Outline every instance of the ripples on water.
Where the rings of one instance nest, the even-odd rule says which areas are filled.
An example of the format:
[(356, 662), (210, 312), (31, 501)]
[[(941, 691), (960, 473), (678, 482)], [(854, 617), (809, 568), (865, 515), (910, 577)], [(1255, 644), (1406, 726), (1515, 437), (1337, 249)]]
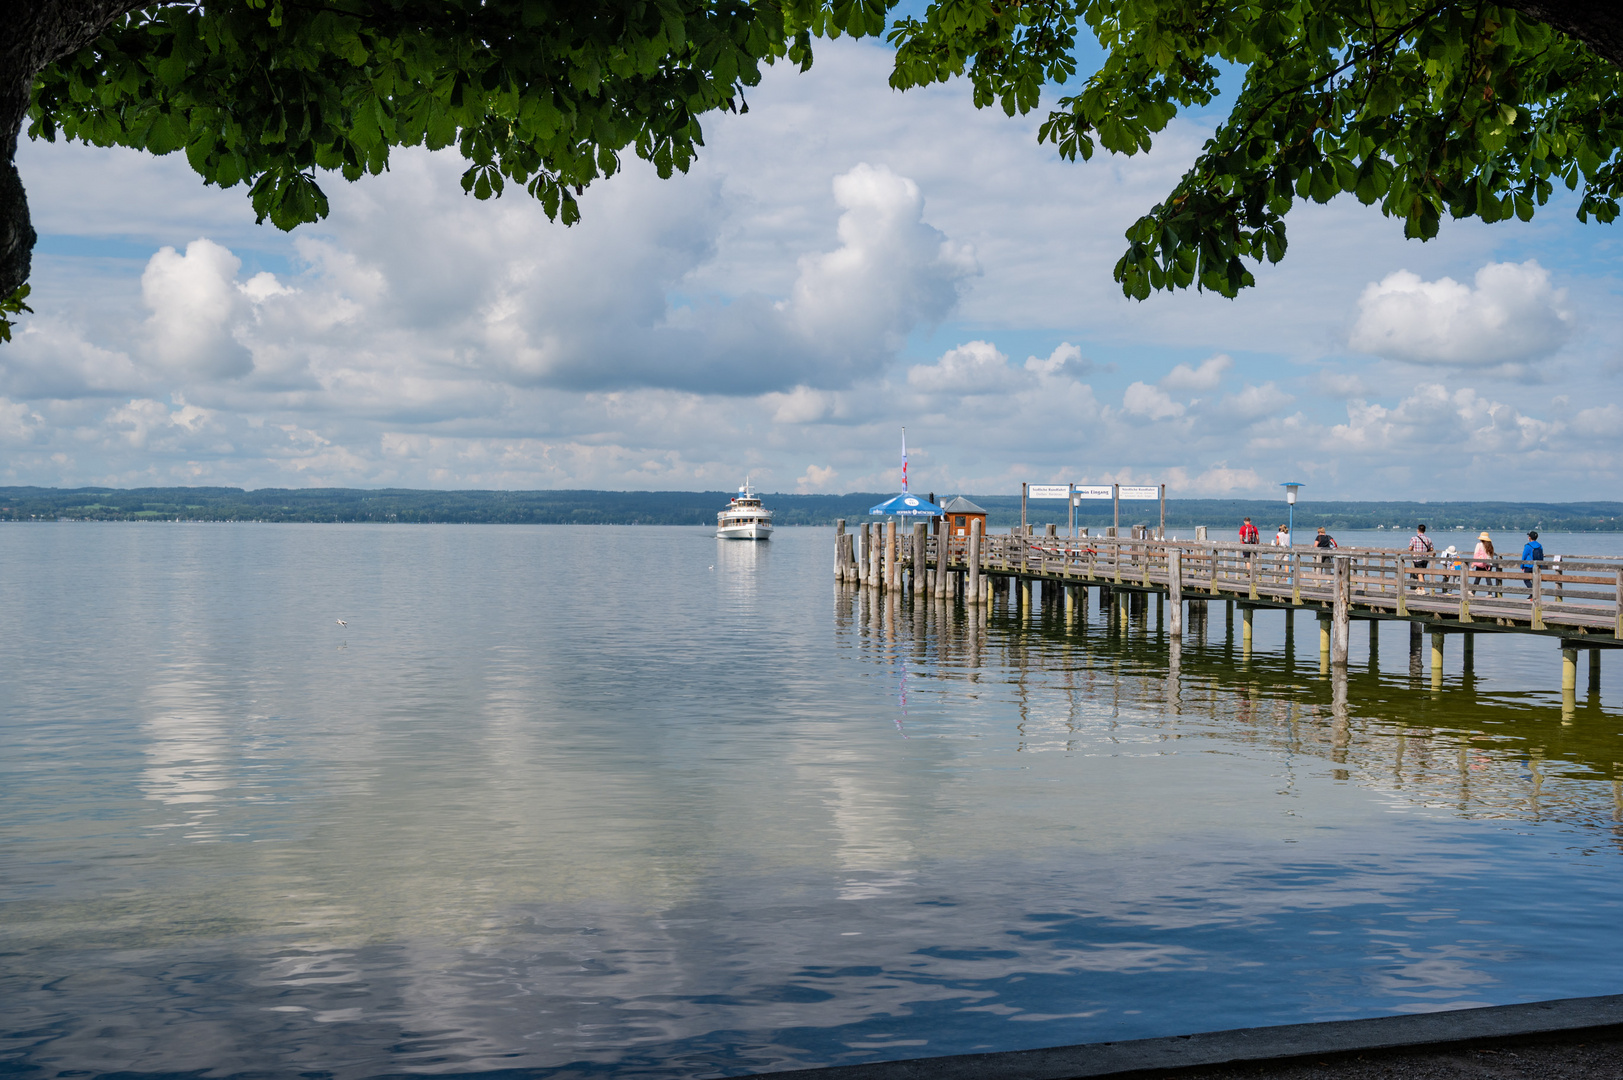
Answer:
[[(1443, 691), (1409, 677), (1406, 627), (1389, 624), (1374, 662), (1359, 631), (1345, 710), (1318, 671), (1315, 624), (1259, 612), (1256, 650), (1243, 654), (1215, 602), (1202, 638), (1190, 633), (1174, 679), (1155, 610), (1116, 628), (1098, 614), (969, 617), (960, 609), (856, 595), (833, 586), (831, 531), (782, 529), (768, 546), (719, 542), (692, 528), (56, 525), (0, 527), (0, 1070), (19, 1073), (325, 1072), (344, 1079), (398, 1071), (470, 1072), (519, 1067), (583, 1074), (702, 1076), (1612, 992), (1620, 875), (1617, 674), (1563, 711), (1554, 643), (1479, 635), (1471, 674), (1452, 648)], [(1565, 538), (1563, 550), (1600, 552), (1605, 538)]]

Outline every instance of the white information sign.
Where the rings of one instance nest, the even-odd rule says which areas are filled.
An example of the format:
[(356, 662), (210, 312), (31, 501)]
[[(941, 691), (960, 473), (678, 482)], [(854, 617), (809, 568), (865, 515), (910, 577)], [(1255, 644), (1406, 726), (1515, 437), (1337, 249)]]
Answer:
[(1028, 485), (1028, 496), (1032, 499), (1065, 499), (1069, 497), (1070, 489), (1068, 485)]
[(1113, 486), (1106, 485), (1104, 486), (1080, 486), (1075, 489), (1075, 496), (1077, 500), (1090, 499), (1100, 499), (1107, 500), (1113, 498)]
[(1123, 485), (1120, 489), (1120, 497), (1125, 500), (1157, 500), (1160, 496), (1160, 490), (1158, 486), (1129, 486)]

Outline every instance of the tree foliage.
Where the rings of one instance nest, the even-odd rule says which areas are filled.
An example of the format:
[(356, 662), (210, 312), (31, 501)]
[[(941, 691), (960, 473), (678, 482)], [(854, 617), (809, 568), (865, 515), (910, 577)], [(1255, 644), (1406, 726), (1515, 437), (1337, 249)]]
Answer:
[(1344, 192), (1403, 222), (1406, 236), (1425, 240), (1437, 235), (1442, 217), (1529, 220), (1560, 185), (1578, 192), (1577, 217), (1610, 223), (1618, 214), (1623, 175), (1618, 153), (1623, 134), (1623, 71), (1579, 41), (1505, 7), (1479, 3), (1394, 0), (936, 0), (922, 17), (900, 19), (888, 34), (898, 50), (891, 85), (903, 89), (968, 75), (977, 106), (1000, 105), (1010, 116), (1035, 110), (1045, 84), (1071, 81), (1079, 33), (1091, 33), (1106, 53), (1103, 64), (1050, 111), (1038, 135), (1067, 159), (1090, 158), (1097, 147), (1125, 156), (1144, 152), (1181, 110), (1211, 106), (1228, 83), (1242, 77), (1228, 113), (1171, 193), (1127, 230), (1128, 246), (1113, 274), (1131, 298), (1192, 285), (1231, 297), (1254, 282), (1251, 265), (1280, 262), (1286, 251), (1285, 217), (1299, 199), (1323, 203)]
[[(1240, 73), (1229, 114), (1173, 191), (1131, 227), (1114, 275), (1130, 297), (1194, 285), (1231, 296), (1254, 282), (1250, 267), (1286, 253), (1285, 216), (1299, 198), (1323, 203), (1344, 191), (1402, 221), (1409, 237), (1433, 237), (1443, 216), (1528, 220), (1560, 184), (1579, 192), (1578, 216), (1610, 222), (1619, 212), (1619, 56), (1623, 15), (1601, 0), (1518, 0), (1519, 6), (1601, 46), (1606, 56), (1513, 8), (1456, 0), (934, 0), (922, 16), (898, 19), (888, 34), (897, 51), (892, 85), (901, 89), (968, 76), (977, 106), (999, 105), (1010, 115), (1037, 110), (1045, 87), (1075, 80), (1079, 34), (1094, 36), (1105, 61), (1050, 111), (1039, 135), (1066, 158), (1143, 153), (1181, 110), (1208, 108)], [(618, 170), (627, 149), (653, 163), (662, 177), (688, 168), (702, 142), (701, 118), (716, 110), (741, 110), (765, 63), (811, 64), (813, 36), (879, 35), (896, 0), (190, 0), (125, 10), (120, 0), (24, 0), (50, 17), (14, 22), (14, 32), (71, 36), (0, 48), (0, 67), (28, 55), (20, 86), (32, 84), (29, 135), (184, 154), (207, 184), (245, 185), (259, 218), (287, 230), (325, 215), (324, 170), (352, 180), (384, 170), (395, 147), (455, 148), (467, 162), (462, 185), (480, 199), (519, 184), (556, 220), (575, 221), (583, 187)], [(23, 304), (32, 234), (15, 169), (0, 161), (0, 215), (7, 252), (0, 273), (0, 335)]]
[(516, 183), (539, 200), (550, 217), (572, 223), (579, 215), (575, 197), (589, 182), (615, 173), (627, 148), (654, 164), (662, 178), (689, 167), (702, 140), (700, 117), (717, 109), (745, 110), (744, 91), (760, 80), (762, 63), (784, 57), (809, 67), (812, 34), (877, 34), (884, 26), (885, 6), (877, 0), (827, 4), (812, 0), (752, 4), (741, 0), (298, 0), (201, 0), (144, 7), (111, 25), (97, 41), (47, 68), (36, 82), (29, 135), (134, 147), (160, 155), (181, 151), (207, 184), (247, 185), (257, 217), (286, 230), (326, 215), (328, 203), (319, 179), (322, 169), (353, 179), (383, 171), (395, 146), (454, 147), (467, 161), (463, 189), (484, 200)]

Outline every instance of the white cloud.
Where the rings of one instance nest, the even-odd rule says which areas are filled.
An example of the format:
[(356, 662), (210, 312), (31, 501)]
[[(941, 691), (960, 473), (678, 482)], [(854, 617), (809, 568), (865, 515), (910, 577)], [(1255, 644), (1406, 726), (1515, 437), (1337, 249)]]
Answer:
[(1348, 339), (1352, 349), (1412, 363), (1484, 367), (1533, 361), (1551, 355), (1570, 338), (1575, 320), (1564, 291), (1552, 288), (1548, 271), (1533, 260), (1522, 263), (1490, 263), (1476, 272), (1474, 288), (1446, 277), (1429, 282), (1404, 269), (1366, 287), (1359, 300), (1359, 315)]
[(1160, 381), (1161, 387), (1172, 393), (1206, 393), (1216, 388), (1225, 374), (1234, 368), (1234, 363), (1230, 355), (1218, 354), (1201, 363), (1198, 368), (1192, 368), (1187, 364), (1179, 364)]
[(1232, 468), (1222, 465), (1201, 472), (1191, 486), (1192, 490), (1213, 495), (1231, 495), (1237, 493), (1255, 493), (1270, 486), (1252, 468)]
[(839, 474), (831, 467), (821, 467), (813, 464), (808, 466), (804, 474), (796, 480), (797, 490), (801, 493), (830, 492), (835, 490), (833, 485)]
[(1295, 401), (1294, 396), (1282, 390), (1271, 381), (1258, 385), (1248, 385), (1238, 393), (1225, 396), (1216, 409), (1224, 417), (1245, 423), (1249, 423), (1278, 412)]
[(845, 404), (841, 395), (833, 392), (817, 390), (800, 385), (788, 393), (776, 393), (765, 395), (764, 399), (772, 408), (772, 418), (774, 422), (788, 424), (806, 424), (843, 417), (846, 413)]
[(1369, 387), (1362, 377), (1356, 374), (1330, 371), (1320, 371), (1316, 377), (1316, 387), (1318, 392), (1328, 397), (1344, 399), (1357, 397), (1361, 398), (1368, 397), (1370, 393)]
[(1157, 386), (1138, 381), (1129, 385), (1124, 393), (1123, 408), (1127, 413), (1154, 421), (1182, 416), (1186, 410), (1185, 405), (1173, 401), (1166, 391)]
[(178, 400), (173, 409), (153, 399), (133, 399), (128, 404), (109, 410), (104, 427), (134, 449), (172, 449), (190, 447), (230, 453), (229, 444), (199, 445), (195, 440), (196, 436), (214, 434), (220, 430), (216, 416), (208, 410)]
[(184, 256), (166, 245), (151, 257), (141, 279), (143, 300), (153, 313), (145, 325), (148, 352), (161, 370), (185, 380), (207, 380), (244, 375), (253, 368), (250, 354), (233, 338), (232, 325), (241, 318), (249, 302), (234, 278), (242, 262), (231, 251), (203, 237), (188, 244)]
[(45, 419), (26, 404), (0, 397), (0, 445), (15, 446), (33, 443), (45, 425)]
[(988, 341), (974, 340), (948, 350), (933, 364), (912, 366), (907, 372), (908, 385), (925, 392), (969, 395), (1004, 392), (1029, 381), (1026, 371), (1012, 368), (1008, 365), (1008, 357)]
[(829, 253), (800, 259), (800, 273), (789, 299), (777, 305), (813, 347), (832, 348), (837, 355), (871, 363), (898, 348), (913, 327), (938, 323), (956, 304), (960, 281), (978, 272), (972, 249), (955, 243), (923, 221), (923, 199), (917, 184), (885, 167), (863, 163), (833, 179), (834, 200), (844, 211), (837, 226), (841, 247)]
[(1557, 423), (1528, 416), (1512, 406), (1486, 397), (1471, 388), (1451, 390), (1441, 384), (1423, 384), (1392, 408), (1355, 399), (1347, 404), (1347, 423), (1332, 426), (1328, 435), (1337, 449), (1377, 456), (1435, 449), (1458, 460), (1461, 455), (1489, 452), (1524, 452), (1543, 448), (1562, 427)]
[(1608, 439), (1615, 441), (1623, 437), (1623, 410), (1616, 403), (1582, 410), (1574, 417), (1572, 424), (1574, 430), (1583, 436)]
[(84, 329), (60, 317), (48, 316), (30, 319), (22, 325), (9, 345), (0, 346), (0, 389), (17, 396), (35, 399), (122, 395), (141, 391), (150, 383), (150, 376), (136, 365), (127, 353), (95, 344), (84, 337)]
[(1055, 376), (1064, 375), (1078, 379), (1097, 371), (1114, 372), (1115, 365), (1101, 366), (1084, 357), (1081, 348), (1068, 342), (1061, 342), (1047, 357), (1029, 356), (1024, 365), (1027, 371), (1043, 376)]

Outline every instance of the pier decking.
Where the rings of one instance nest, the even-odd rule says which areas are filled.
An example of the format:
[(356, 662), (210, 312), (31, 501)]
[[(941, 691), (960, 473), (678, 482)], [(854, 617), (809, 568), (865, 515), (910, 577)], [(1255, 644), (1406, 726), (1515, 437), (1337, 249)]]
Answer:
[(1218, 598), (1241, 608), (1246, 641), (1250, 638), (1255, 609), (1313, 610), (1321, 621), (1321, 651), (1332, 665), (1345, 664), (1352, 620), (1397, 620), (1411, 623), (1411, 652), (1420, 652), (1422, 635), (1430, 633), (1433, 676), (1442, 669), (1444, 635), (1498, 632), (1557, 638), (1563, 657), (1563, 690), (1576, 687), (1576, 650), (1591, 649), (1590, 681), (1598, 679), (1599, 648), (1623, 647), (1623, 559), (1561, 557), (1527, 565), (1513, 555), (1489, 559), (1373, 548), (1284, 548), (1202, 540), (1040, 535), (981, 535), (977, 527), (969, 537), (945, 539), (921, 522), (902, 538), (893, 520), (848, 535), (840, 526), (835, 570), (838, 580), (883, 589), (901, 589), (982, 604), (1007, 591), (1013, 603), (1030, 604), (1032, 584), (1045, 583), (1044, 602), (1057, 597), (1046, 586), (1058, 587), (1068, 605), (1087, 599), (1076, 591), (1097, 587), (1126, 605), (1134, 594), (1162, 594), (1170, 604), (1169, 629), (1175, 641), (1182, 631), (1184, 602), (1203, 610), (1204, 602)]

